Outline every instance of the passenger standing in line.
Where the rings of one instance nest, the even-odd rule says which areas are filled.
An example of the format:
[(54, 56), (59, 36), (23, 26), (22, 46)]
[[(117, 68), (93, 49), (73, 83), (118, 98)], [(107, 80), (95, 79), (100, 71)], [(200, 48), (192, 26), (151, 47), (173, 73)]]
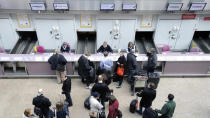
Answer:
[(105, 79), (101, 76), (103, 75), (99, 75), (98, 79), (98, 83), (94, 84), (93, 88), (92, 89), (92, 93), (97, 92), (100, 94), (100, 100), (103, 106), (105, 107), (104, 102), (105, 102), (107, 98), (106, 99), (107, 96), (106, 95), (110, 93), (110, 90), (108, 86), (104, 83), (103, 84), (103, 79)]
[(157, 56), (155, 52), (155, 49), (153, 48), (151, 49), (149, 49), (151, 50), (147, 52), (148, 61), (147, 66), (147, 75), (150, 73), (154, 73), (155, 67), (156, 69), (157, 61)]
[(78, 68), (78, 72), (82, 79), (83, 84), (84, 83), (86, 83), (87, 86), (85, 87), (88, 89), (92, 88), (91, 87), (90, 85), (93, 81), (90, 75), (93, 73), (91, 73), (92, 71), (90, 70), (93, 70), (93, 67), (90, 66), (90, 60), (89, 62), (88, 58), (90, 55), (91, 54), (87, 53), (86, 54), (81, 56), (78, 61), (79, 66)]
[(60, 50), (62, 53), (69, 53), (70, 51), (70, 45), (66, 42), (64, 42), (61, 47)]
[(56, 49), (55, 54), (52, 55), (48, 60), (48, 61), (51, 65), (51, 69), (53, 70), (57, 70), (56, 71), (57, 80), (58, 84), (62, 83), (62, 82), (61, 78), (65, 77), (66, 73), (66, 69), (65, 64), (66, 66), (67, 61), (63, 55), (59, 54), (59, 50), (57, 50)]
[(105, 82), (108, 86), (111, 82), (111, 76), (112, 70), (113, 62), (108, 56), (108, 52), (104, 52), (104, 58), (105, 59), (101, 60), (100, 64), (100, 68), (105, 75), (107, 76), (107, 80), (105, 80)]
[(97, 53), (105, 53), (103, 52), (113, 53), (113, 52), (112, 48), (108, 45), (106, 41), (105, 40), (102, 46), (100, 46), (100, 47), (97, 51)]
[(57, 102), (56, 105), (56, 113), (55, 111), (56, 116), (55, 114), (56, 118), (66, 118), (66, 116), (70, 117), (69, 116), (68, 106), (65, 106), (64, 103), (60, 102)]
[(138, 113), (141, 115), (142, 115), (142, 107), (146, 108), (144, 109), (151, 107), (153, 101), (156, 97), (156, 90), (154, 90), (155, 85), (153, 84), (155, 83), (149, 83), (148, 88), (144, 88), (143, 92), (135, 94), (139, 97), (142, 97), (140, 102), (139, 109)]
[(126, 50), (127, 53), (130, 53), (133, 48), (134, 50), (134, 46), (132, 42), (129, 42), (128, 44), (128, 48)]
[(72, 100), (70, 95), (71, 89), (71, 78), (66, 76), (63, 78), (62, 77), (63, 82), (62, 91), (63, 95), (64, 93), (66, 97), (66, 101), (68, 102), (68, 106), (72, 106), (73, 105)]
[(119, 105), (119, 103), (115, 96), (111, 95), (110, 97), (109, 104), (109, 113), (107, 118), (116, 118), (117, 116)]
[(32, 104), (35, 105), (34, 110), (34, 112), (40, 117), (38, 118), (43, 118), (43, 117), (47, 118), (51, 118), (51, 114), (49, 106), (50, 108), (51, 104), (50, 100), (43, 95), (43, 90), (41, 89), (39, 89), (38, 94), (38, 96), (34, 98), (33, 97), (33, 101)]
[[(126, 66), (126, 59), (124, 55), (123, 51), (120, 52), (120, 57), (118, 58), (117, 63), (115, 70), (117, 77), (116, 77), (119, 83), (116, 87), (117, 88), (121, 88), (121, 87), (123, 80), (124, 75)], [(124, 71), (122, 76), (117, 74), (117, 72), (119, 68), (119, 67), (123, 68)]]
[(90, 104), (90, 110), (89, 114), (90, 118), (98, 118), (98, 115), (101, 110), (102, 110), (103, 106), (98, 100), (100, 95), (98, 92), (93, 92), (92, 95), (89, 100)]
[(156, 112), (161, 114), (162, 115), (158, 117), (161, 118), (172, 118), (173, 115), (175, 110), (176, 104), (173, 100), (174, 99), (174, 95), (173, 94), (169, 94), (168, 97), (169, 102), (168, 100), (166, 104), (165, 103), (161, 110), (156, 109), (155, 112), (156, 110)]
[(127, 80), (131, 86), (131, 91), (133, 91), (134, 84), (134, 80), (133, 76), (135, 75), (136, 71), (137, 64), (136, 57), (134, 54), (134, 49), (132, 49), (130, 53), (127, 54), (127, 64), (128, 72), (128, 76)]

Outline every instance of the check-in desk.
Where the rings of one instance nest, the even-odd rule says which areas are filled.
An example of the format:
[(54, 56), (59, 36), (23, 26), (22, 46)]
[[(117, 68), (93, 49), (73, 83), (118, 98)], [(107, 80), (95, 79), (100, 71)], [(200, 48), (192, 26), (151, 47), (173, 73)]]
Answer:
[[(157, 54), (159, 66), (161, 66), (161, 70), (159, 70), (160, 74), (163, 76), (210, 76), (210, 54), (201, 54), (199, 53), (195, 54), (187, 53), (183, 54), (179, 53), (167, 53), (163, 54)], [(46, 53), (42, 54), (0, 54), (0, 77), (8, 77), (9, 75), (16, 76), (20, 76), (19, 72), (16, 68), (11, 70), (17, 70), (13, 73), (9, 73), (11, 74), (6, 73), (5, 70), (4, 63), (9, 63), (13, 64), (22, 63), (25, 67), (25, 74), (22, 74), (22, 76), (35, 77), (55, 76), (55, 71), (52, 71), (48, 62), (49, 57), (53, 54), (50, 53)], [(74, 73), (75, 69), (74, 65), (78, 60), (81, 55), (82, 54), (63, 54), (67, 60), (67, 75), (76, 76)], [(142, 69), (142, 64), (147, 61), (147, 58), (145, 54), (136, 54), (138, 63), (138, 69)], [(102, 54), (93, 54), (88, 58), (92, 61), (96, 63), (100, 62), (103, 58), (104, 58)], [(110, 54), (109, 57), (115, 62), (119, 58), (119, 54)], [(12, 68), (17, 67), (15, 66), (11, 66)]]

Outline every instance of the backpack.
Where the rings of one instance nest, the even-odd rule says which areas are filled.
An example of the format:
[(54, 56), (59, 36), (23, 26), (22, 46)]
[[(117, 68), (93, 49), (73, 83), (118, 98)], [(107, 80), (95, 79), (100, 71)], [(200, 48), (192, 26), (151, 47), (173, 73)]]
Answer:
[(117, 112), (117, 116), (118, 118), (122, 118), (123, 114), (122, 114), (121, 110), (118, 109)]

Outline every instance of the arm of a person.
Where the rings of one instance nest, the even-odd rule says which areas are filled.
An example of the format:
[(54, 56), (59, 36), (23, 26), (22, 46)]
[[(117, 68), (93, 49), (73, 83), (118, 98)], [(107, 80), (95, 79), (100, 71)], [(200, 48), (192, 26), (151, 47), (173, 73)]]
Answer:
[(112, 48), (108, 45), (109, 46), (109, 50), (112, 54), (113, 52)]
[(99, 46), (101, 47), (97, 50), (97, 54), (98, 53), (102, 51), (102, 46)]
[(98, 110), (100, 110), (104, 107), (103, 106), (102, 104), (98, 102), (98, 104), (96, 106)]
[(167, 109), (168, 109), (166, 104), (160, 109), (162, 110), (155, 110), (159, 113), (162, 114), (166, 114), (167, 113)]

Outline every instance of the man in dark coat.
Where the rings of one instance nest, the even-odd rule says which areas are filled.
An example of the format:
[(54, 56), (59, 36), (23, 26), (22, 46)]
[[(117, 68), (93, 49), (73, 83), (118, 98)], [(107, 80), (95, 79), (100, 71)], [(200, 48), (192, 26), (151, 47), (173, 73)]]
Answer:
[[(50, 108), (49, 108), (51, 105), (51, 103), (48, 98), (46, 98), (43, 94), (43, 93), (42, 89), (39, 89), (38, 94), (38, 96), (34, 98), (33, 97), (33, 101), (32, 104), (35, 105), (35, 109), (38, 109), (36, 108), (40, 109), (39, 114), (36, 114), (40, 117), (38, 118), (43, 118), (43, 116), (46, 118), (50, 118), (51, 117)], [(35, 111), (36, 113), (36, 110)]]
[(157, 63), (157, 57), (155, 51), (155, 49), (151, 48), (153, 49), (149, 49), (151, 50), (147, 52), (148, 61), (147, 66), (147, 74), (152, 73), (153, 73), (156, 67)]
[(100, 95), (100, 99), (103, 106), (105, 107), (104, 103), (106, 100), (106, 95), (110, 93), (110, 90), (108, 86), (104, 83), (103, 84), (103, 79), (104, 79), (102, 75), (99, 75), (98, 79), (98, 83), (95, 84), (92, 89), (92, 94), (94, 92), (98, 92)]
[(88, 59), (88, 57), (91, 55), (87, 53), (86, 54), (81, 56), (78, 61), (79, 66), (78, 69), (78, 73), (81, 77), (82, 78), (82, 82), (84, 83), (86, 82), (87, 87), (85, 88), (91, 88), (90, 85), (90, 84), (92, 81), (91, 75), (93, 74), (93, 69), (90, 65), (91, 63)]
[(127, 81), (130, 83), (131, 87), (131, 91), (133, 91), (134, 85), (134, 78), (133, 77), (136, 72), (136, 68), (137, 64), (136, 57), (134, 54), (134, 50), (132, 49), (130, 53), (127, 54), (127, 62), (128, 76)]
[(98, 48), (97, 53), (101, 52), (102, 53), (106, 52), (110, 53), (114, 53), (113, 52), (112, 48), (108, 45), (106, 41), (102, 44), (104, 45), (101, 45), (99, 49)]
[(147, 108), (148, 108), (152, 105), (152, 101), (156, 98), (156, 90), (154, 90), (155, 85), (153, 84), (155, 83), (149, 83), (149, 84), (148, 88), (146, 88), (142, 91), (144, 92), (138, 93), (137, 92), (137, 96), (142, 97), (140, 102), (139, 109), (138, 113), (141, 115), (142, 115), (142, 107)]
[(68, 106), (72, 106), (73, 105), (72, 100), (70, 95), (71, 89), (71, 78), (66, 76), (67, 77), (62, 78), (63, 82), (62, 90), (63, 92), (61, 93), (65, 94), (66, 98), (67, 103), (68, 101)]
[(59, 50), (56, 50), (55, 54), (54, 54), (48, 59), (48, 63), (52, 64), (51, 65), (51, 69), (54, 70), (56, 70), (57, 80), (58, 83), (61, 83), (62, 82), (61, 78), (65, 77), (66, 73), (65, 67), (66, 68), (65, 66), (67, 62), (67, 61), (63, 55), (59, 54)]

